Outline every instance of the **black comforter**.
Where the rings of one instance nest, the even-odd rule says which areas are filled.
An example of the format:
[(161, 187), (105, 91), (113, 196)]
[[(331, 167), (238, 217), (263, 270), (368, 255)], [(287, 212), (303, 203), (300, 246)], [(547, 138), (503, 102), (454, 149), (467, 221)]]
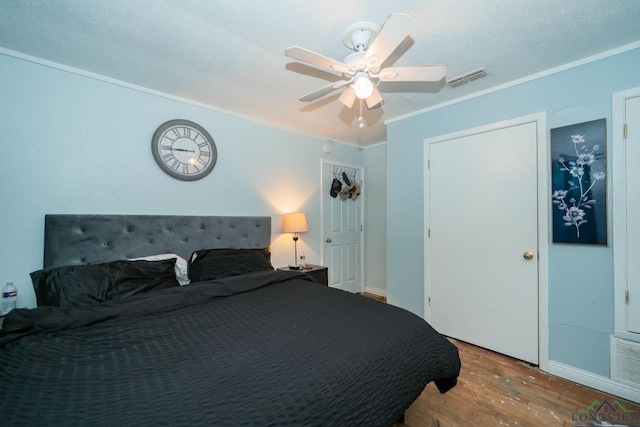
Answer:
[(240, 425), (348, 426), (391, 425), (432, 380), (442, 393), (454, 386), (460, 367), (457, 348), (420, 318), (404, 310), (315, 283), (307, 274), (288, 272), (265, 272), (188, 285), (73, 309), (48, 307), (15, 310), (7, 316), (0, 338), (0, 415), (2, 425), (104, 425), (108, 426), (179, 425), (235, 426)]

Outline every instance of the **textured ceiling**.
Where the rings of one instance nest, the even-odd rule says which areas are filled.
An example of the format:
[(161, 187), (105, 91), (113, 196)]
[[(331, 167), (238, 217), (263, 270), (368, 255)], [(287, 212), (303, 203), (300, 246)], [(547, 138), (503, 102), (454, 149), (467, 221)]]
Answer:
[[(366, 146), (386, 140), (385, 121), (635, 42), (640, 40), (640, 0), (429, 0), (395, 1), (384, 0), (320, 1), (281, 0), (261, 1), (219, 0), (3, 0), (0, 4), (0, 47), (198, 102), (277, 125), (330, 139)], [(447, 64), (449, 79), (482, 67), (487, 67), (488, 77), (457, 88), (426, 86), (379, 86), (386, 104), (381, 108), (364, 112), (365, 128), (358, 128), (358, 108), (348, 109), (337, 101), (338, 92), (310, 103), (301, 103), (298, 98), (341, 77), (296, 62), (283, 54), (286, 47), (297, 45), (341, 61), (351, 52), (342, 43), (344, 29), (354, 22), (367, 21), (381, 25), (391, 12), (408, 12), (418, 23), (392, 57), (396, 66)]]

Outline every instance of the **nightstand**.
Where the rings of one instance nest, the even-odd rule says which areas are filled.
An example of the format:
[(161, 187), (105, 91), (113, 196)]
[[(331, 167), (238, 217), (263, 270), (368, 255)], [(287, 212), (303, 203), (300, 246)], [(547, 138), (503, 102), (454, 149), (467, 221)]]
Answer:
[(293, 270), (288, 267), (281, 267), (276, 269), (279, 271), (300, 271), (306, 273), (310, 275), (319, 283), (323, 285), (328, 286), (328, 267), (316, 265), (311, 265), (312, 267), (311, 269)]

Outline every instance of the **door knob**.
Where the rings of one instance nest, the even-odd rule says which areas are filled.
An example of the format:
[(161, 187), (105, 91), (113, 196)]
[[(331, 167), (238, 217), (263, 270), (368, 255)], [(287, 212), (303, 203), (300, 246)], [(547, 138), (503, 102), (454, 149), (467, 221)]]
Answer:
[(333, 240), (329, 237), (328, 237), (324, 240), (328, 243), (331, 243), (332, 241)]
[(533, 259), (534, 255), (533, 252), (529, 251), (525, 251), (523, 255), (524, 259), (529, 260)]

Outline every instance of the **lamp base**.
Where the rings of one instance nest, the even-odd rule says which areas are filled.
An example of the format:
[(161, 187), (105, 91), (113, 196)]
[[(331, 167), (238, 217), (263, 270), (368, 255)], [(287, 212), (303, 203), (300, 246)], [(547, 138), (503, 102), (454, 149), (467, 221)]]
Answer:
[(303, 270), (303, 265), (290, 265), (287, 267), (291, 270)]

